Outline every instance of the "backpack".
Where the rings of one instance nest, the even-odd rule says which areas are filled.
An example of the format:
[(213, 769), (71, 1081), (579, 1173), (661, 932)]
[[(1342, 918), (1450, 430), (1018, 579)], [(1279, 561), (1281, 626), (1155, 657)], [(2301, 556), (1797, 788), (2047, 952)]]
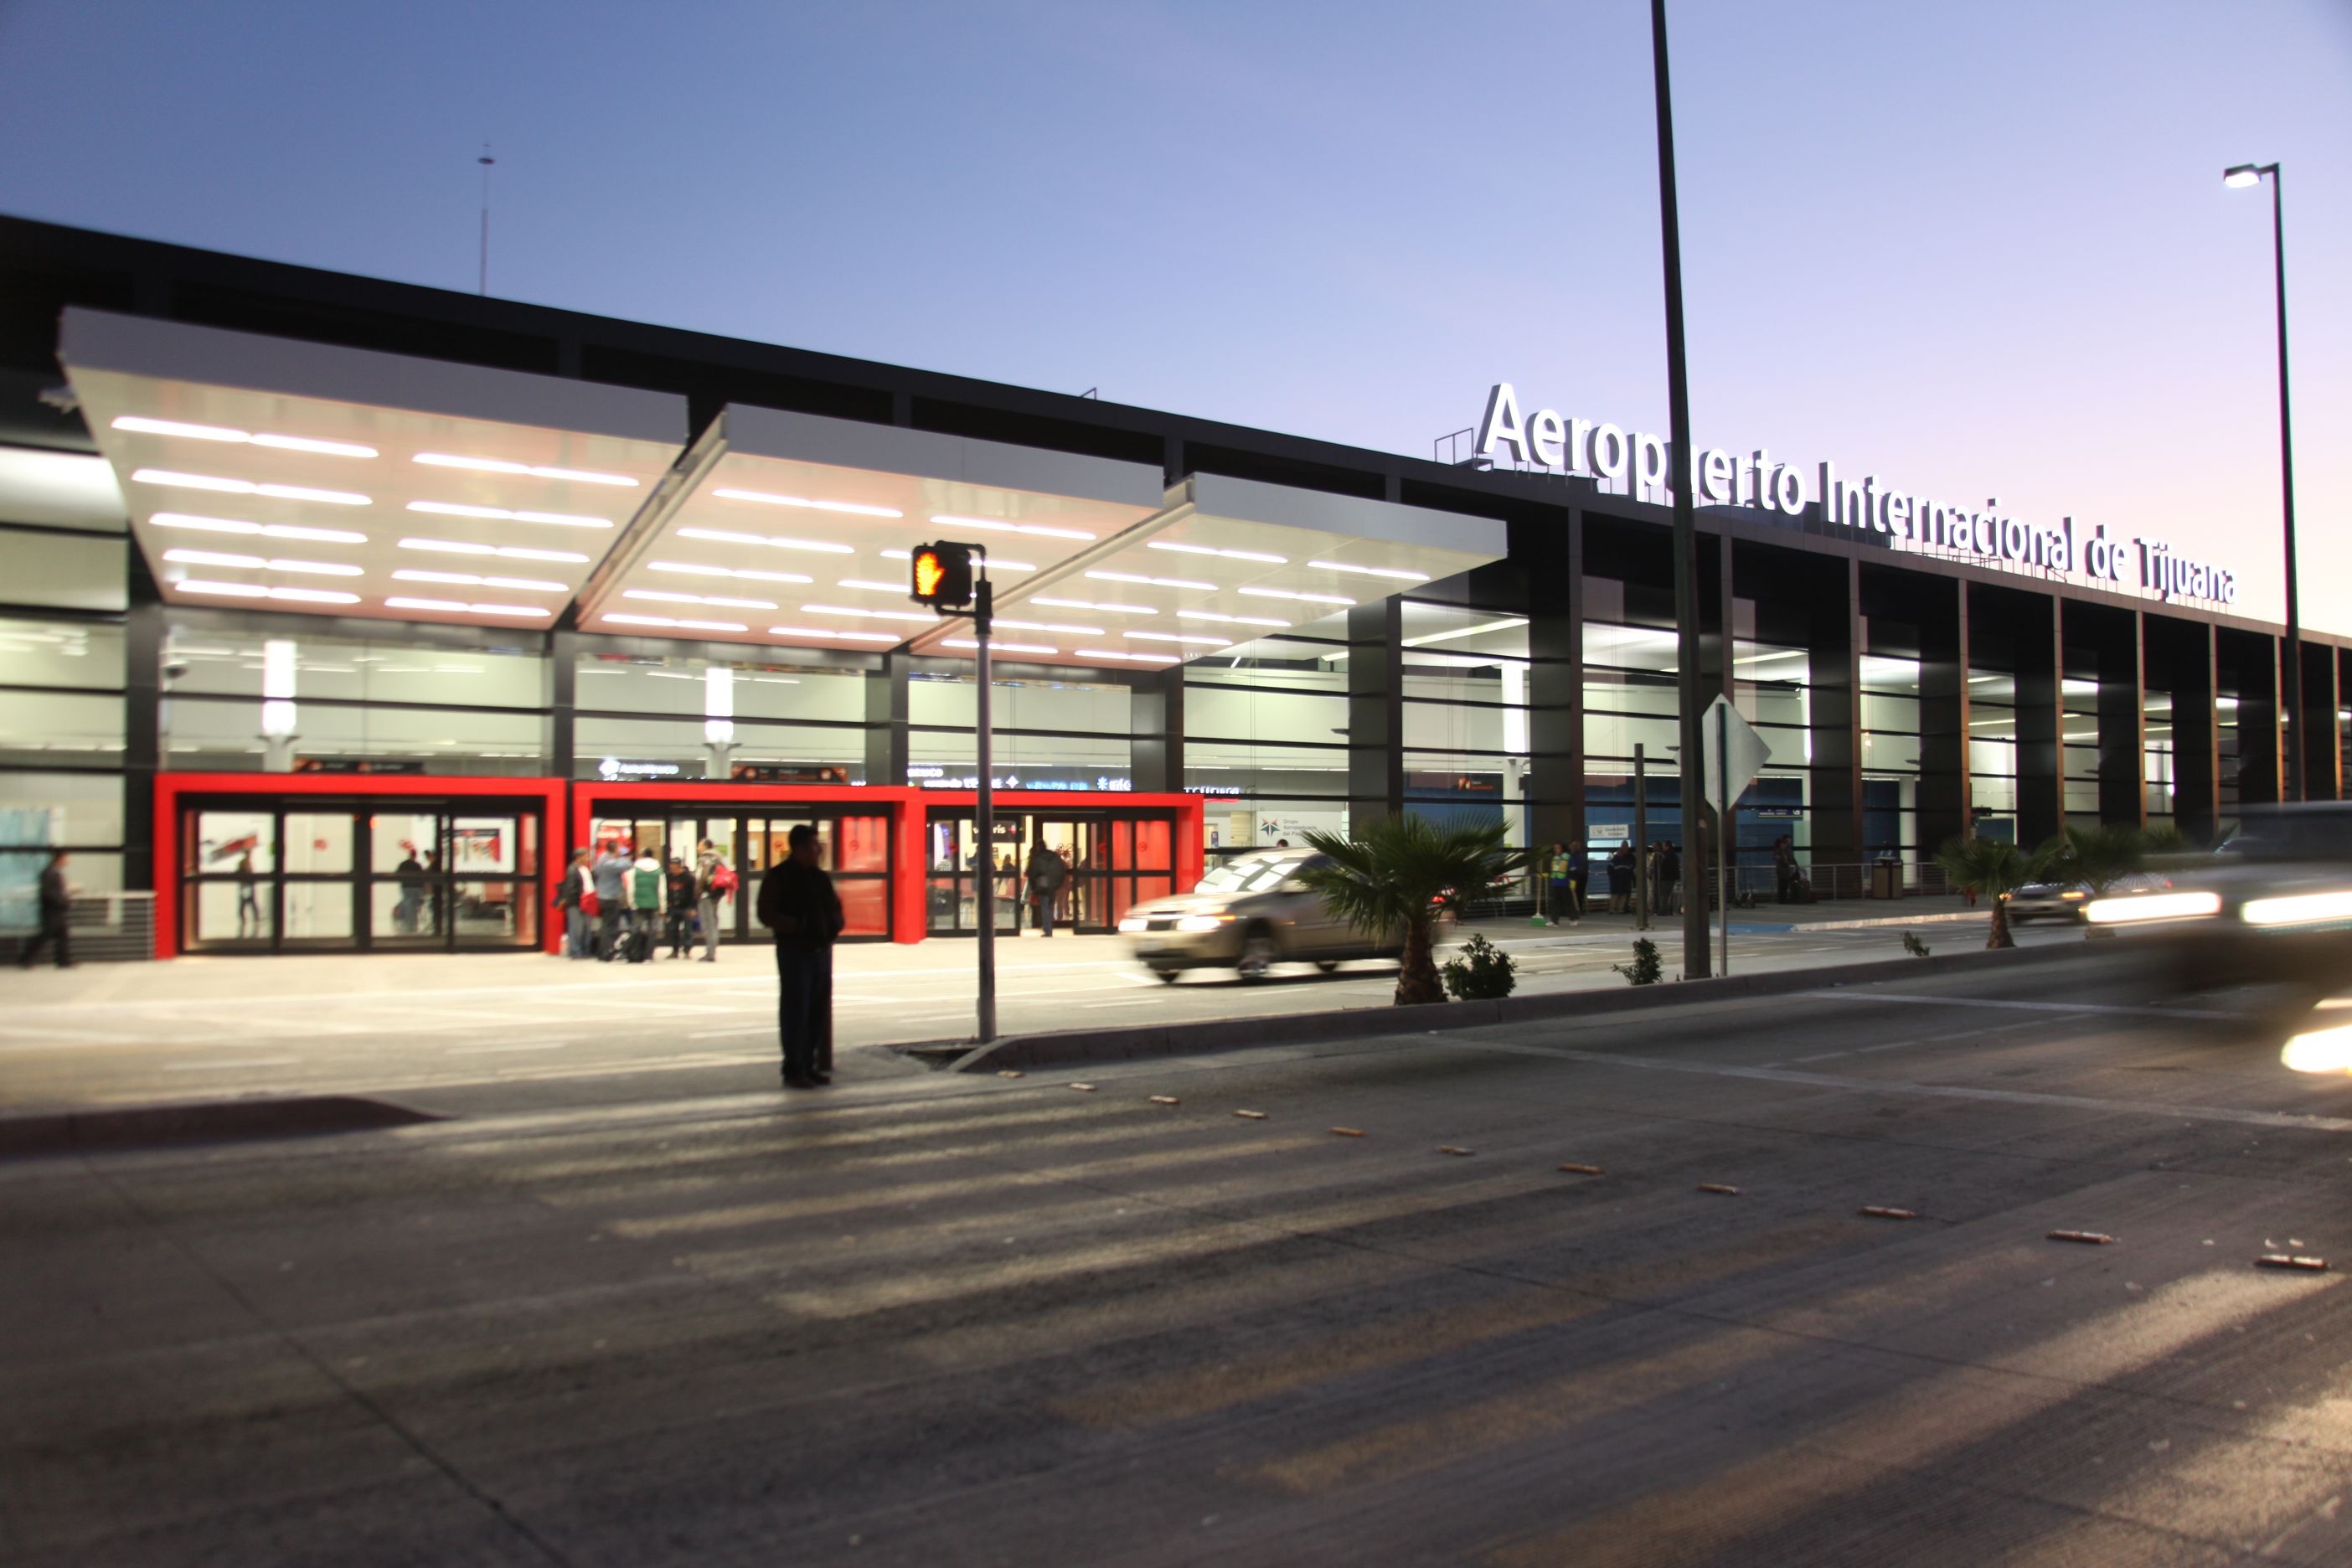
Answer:
[(735, 892), (739, 886), (739, 876), (731, 865), (722, 861), (714, 866), (709, 884), (712, 894), (719, 896), (724, 896)]

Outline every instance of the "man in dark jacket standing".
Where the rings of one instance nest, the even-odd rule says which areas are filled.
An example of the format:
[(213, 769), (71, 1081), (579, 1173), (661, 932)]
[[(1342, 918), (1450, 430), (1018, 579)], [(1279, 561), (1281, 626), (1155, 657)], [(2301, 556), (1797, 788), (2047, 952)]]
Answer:
[(55, 851), (38, 879), (38, 932), (27, 941), (20, 956), (20, 966), (30, 968), (43, 943), (54, 944), (57, 967), (74, 967), (69, 955), (68, 931), (70, 891), (63, 872), (69, 858), (67, 851)]
[(1047, 939), (1054, 935), (1057, 902), (1069, 869), (1057, 852), (1045, 843), (1041, 826), (1034, 841), (1024, 868), (1028, 885), (1028, 900), (1035, 908), (1034, 924)]
[(773, 931), (779, 980), (779, 1029), (782, 1058), (782, 1083), (787, 1089), (804, 1089), (829, 1083), (832, 1060), (832, 949), (845, 924), (843, 909), (830, 877), (819, 865), (817, 829), (804, 823), (791, 828), (787, 858), (772, 868), (761, 879), (757, 908), (759, 921)]

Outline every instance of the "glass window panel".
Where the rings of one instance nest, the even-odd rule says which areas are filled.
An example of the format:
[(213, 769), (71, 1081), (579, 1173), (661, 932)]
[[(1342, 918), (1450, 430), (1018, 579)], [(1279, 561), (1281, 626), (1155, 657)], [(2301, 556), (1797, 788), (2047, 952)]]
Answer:
[(111, 845), (123, 842), (122, 778), (116, 774), (0, 772), (0, 841), (58, 844)]
[[(387, 758), (416, 760), (433, 772), (530, 775), (541, 771), (549, 724), (542, 715), (456, 710), (402, 710), (331, 707), (297, 702), (294, 749), (297, 758), (373, 760)], [(224, 699), (174, 697), (163, 703), (163, 727), (169, 767), (185, 770), (257, 768), (263, 754), (259, 702)]]
[(10, 530), (6, 535), (7, 573), (6, 600), (16, 605), (92, 611), (121, 611), (127, 607), (128, 545), (121, 537), (79, 537)]
[(1868, 731), (1917, 733), (1921, 729), (1920, 704), (1917, 699), (1887, 696), (1865, 692), (1861, 700), (1863, 728)]
[[(1127, 687), (1073, 680), (998, 680), (992, 682), (992, 721), (1003, 730), (1048, 730), (1127, 736), (1130, 729), (1131, 693)], [(977, 683), (970, 677), (923, 675), (908, 680), (908, 720), (914, 725), (971, 730), (975, 723)]]
[[(705, 776), (711, 754), (700, 720), (581, 717), (576, 721), (573, 777), (601, 777), (604, 760), (676, 768), (675, 773), (635, 773), (637, 777), (698, 778)], [(845, 769), (852, 781), (863, 781), (865, 736), (862, 730), (739, 722), (729, 763), (782, 766), (837, 766)]]
[(284, 869), (299, 874), (348, 873), (352, 868), (356, 820), (351, 813), (289, 813), (284, 820), (283, 841)]
[(68, 759), (80, 763), (117, 763), (123, 748), (124, 723), (122, 698), (111, 695), (0, 691), (0, 761), (36, 766)]
[(453, 933), (457, 942), (531, 945), (538, 940), (538, 900), (526, 895), (530, 885), (511, 879), (460, 879), (450, 884), (448, 908)]
[(124, 631), (118, 626), (0, 619), (0, 680), (19, 685), (119, 689), (124, 685)]
[(407, 637), (367, 640), (312, 635), (298, 626), (267, 632), (227, 631), (197, 626), (172, 626), (167, 632), (164, 661), (167, 689), (174, 693), (261, 697), (267, 644), (289, 641), (295, 648), (295, 701), (306, 697), (360, 701), (415, 703), (459, 707), (543, 708), (549, 701), (546, 659), (531, 647), (445, 646), (432, 640), (429, 629), (419, 627)]
[(350, 942), (354, 936), (353, 915), (354, 884), (341, 880), (324, 882), (289, 882), (283, 885), (284, 937), (287, 943), (311, 942), (340, 945)]
[(1676, 634), (1669, 629), (1605, 624), (1588, 620), (1583, 629), (1583, 652), (1586, 664), (1671, 673), (1676, 668)]
[(188, 944), (197, 947), (229, 942), (267, 942), (275, 932), (272, 914), (274, 884), (257, 879), (252, 882), (208, 880), (185, 884), (184, 922)]
[(460, 875), (497, 872), (512, 873), (519, 868), (518, 823), (512, 816), (456, 816), (450, 823), (449, 871)]
[(269, 874), (277, 868), (276, 821), (270, 813), (207, 810), (197, 812), (194, 831), (186, 847), (188, 872), (198, 875)]
[(1238, 689), (1217, 683), (1195, 685), (1187, 680), (1185, 723), (1189, 742), (1208, 739), (1301, 741), (1341, 740), (1349, 720), (1343, 677), (1275, 671), (1258, 671), (1270, 689)]

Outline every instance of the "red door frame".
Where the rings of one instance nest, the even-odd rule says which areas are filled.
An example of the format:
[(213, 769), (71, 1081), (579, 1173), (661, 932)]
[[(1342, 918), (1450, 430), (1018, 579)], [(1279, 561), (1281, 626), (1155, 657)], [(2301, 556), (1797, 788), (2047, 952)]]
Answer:
[[(152, 826), (156, 888), (155, 949), (158, 959), (179, 955), (183, 880), (180, 832), (184, 796), (266, 797), (320, 796), (392, 802), (422, 797), (458, 800), (494, 797), (535, 801), (541, 812), (539, 873), (530, 894), (544, 912), (565, 860), (564, 782), (535, 777), (458, 777), (416, 774), (164, 773), (156, 777)], [(562, 938), (562, 922), (541, 918), (543, 951), (559, 952)]]
[[(585, 782), (572, 784), (572, 834), (576, 838), (605, 805), (626, 808), (697, 802), (787, 807), (797, 805), (867, 813), (887, 812), (891, 817), (892, 867), (890, 898), (892, 940), (898, 943), (918, 943), (928, 935), (925, 898), (928, 879), (924, 849), (931, 811), (971, 810), (977, 805), (975, 793), (901, 786), (816, 786), (705, 782)], [(1122, 792), (998, 791), (994, 800), (1003, 810), (1077, 812), (1139, 810), (1172, 812), (1174, 873), (1178, 888), (1189, 889), (1204, 872), (1203, 797), (1191, 795)], [(581, 845), (566, 844), (560, 858)]]

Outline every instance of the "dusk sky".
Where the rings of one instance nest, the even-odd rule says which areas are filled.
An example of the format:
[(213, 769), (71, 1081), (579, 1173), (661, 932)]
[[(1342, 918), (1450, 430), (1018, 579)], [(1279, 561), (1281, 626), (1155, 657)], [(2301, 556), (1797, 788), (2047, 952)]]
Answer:
[[(1476, 417), (1490, 382), (1511, 379), (1530, 405), (1664, 432), (1665, 389), (1647, 6), (1630, 0), (1537, 5), (1006, 4), (1002, 5), (125, 4), (0, 0), (2, 210), (35, 217), (451, 289), (475, 288), (480, 143), (495, 145), (490, 291), (494, 295), (1060, 390), (1415, 455)], [(2305, 620), (2352, 633), (2352, 61), (2347, 0), (1759, 5), (1746, 0), (1677, 0), (1672, 8), (1693, 412), (1698, 441), (1880, 474), (1903, 489), (2162, 539), (2239, 572), (2243, 613), (2280, 615), (2277, 420), (2269, 193), (2222, 188), (2225, 164), (2284, 162)]]

